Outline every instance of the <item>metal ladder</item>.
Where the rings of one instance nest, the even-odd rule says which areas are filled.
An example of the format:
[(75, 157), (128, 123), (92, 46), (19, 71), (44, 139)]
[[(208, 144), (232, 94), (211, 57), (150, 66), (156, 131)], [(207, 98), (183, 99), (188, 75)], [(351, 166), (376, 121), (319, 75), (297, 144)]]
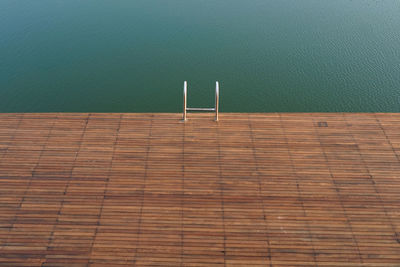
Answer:
[(187, 81), (184, 81), (183, 98), (183, 121), (186, 121), (187, 119), (187, 112), (190, 111), (214, 111), (215, 113), (215, 121), (218, 121), (219, 105), (219, 83), (220, 82), (216, 81), (215, 98), (215, 107), (213, 108), (191, 108), (187, 107)]

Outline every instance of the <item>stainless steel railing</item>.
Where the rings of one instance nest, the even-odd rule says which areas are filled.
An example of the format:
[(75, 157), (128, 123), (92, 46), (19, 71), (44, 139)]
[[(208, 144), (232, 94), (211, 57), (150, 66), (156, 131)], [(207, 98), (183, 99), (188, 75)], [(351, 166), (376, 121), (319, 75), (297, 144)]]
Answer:
[(184, 82), (183, 99), (183, 121), (186, 121), (187, 119), (187, 112), (190, 111), (214, 111), (215, 113), (215, 121), (218, 121), (219, 105), (219, 83), (220, 82), (216, 81), (215, 98), (215, 107), (213, 108), (193, 108), (187, 107), (187, 81)]

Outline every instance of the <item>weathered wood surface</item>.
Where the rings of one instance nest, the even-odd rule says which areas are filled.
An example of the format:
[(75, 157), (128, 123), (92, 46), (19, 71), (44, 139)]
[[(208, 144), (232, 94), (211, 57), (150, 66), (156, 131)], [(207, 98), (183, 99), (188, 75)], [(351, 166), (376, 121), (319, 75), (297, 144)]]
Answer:
[(221, 114), (219, 123), (213, 122), (210, 114), (189, 114), (189, 122), (181, 123), (179, 114), (0, 114), (0, 266), (141, 266), (145, 265), (176, 266), (400, 266), (400, 114)]

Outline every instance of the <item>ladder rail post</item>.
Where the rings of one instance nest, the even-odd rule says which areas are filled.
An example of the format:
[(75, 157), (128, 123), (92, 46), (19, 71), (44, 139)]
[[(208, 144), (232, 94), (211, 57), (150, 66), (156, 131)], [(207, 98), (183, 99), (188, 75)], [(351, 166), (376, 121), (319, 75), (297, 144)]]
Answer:
[(183, 99), (183, 121), (186, 121), (187, 113), (187, 81), (184, 81)]
[(219, 83), (217, 80), (216, 82), (215, 99), (215, 121), (218, 121), (219, 113)]

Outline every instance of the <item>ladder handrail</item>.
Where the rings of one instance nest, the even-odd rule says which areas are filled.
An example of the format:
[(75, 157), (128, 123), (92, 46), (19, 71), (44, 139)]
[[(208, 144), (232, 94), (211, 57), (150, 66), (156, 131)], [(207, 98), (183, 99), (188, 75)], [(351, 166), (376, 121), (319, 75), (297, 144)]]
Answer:
[(215, 121), (218, 121), (219, 111), (219, 83), (217, 80), (216, 82), (215, 99)]
[(183, 94), (184, 99), (183, 104), (183, 121), (186, 121), (187, 111), (187, 81), (184, 81), (184, 88), (183, 92), (184, 96)]
[(219, 83), (220, 82), (216, 81), (215, 98), (215, 107), (213, 108), (193, 108), (187, 107), (187, 81), (184, 81), (183, 96), (183, 121), (186, 121), (187, 119), (187, 111), (215, 111), (215, 121), (218, 121), (219, 117)]

